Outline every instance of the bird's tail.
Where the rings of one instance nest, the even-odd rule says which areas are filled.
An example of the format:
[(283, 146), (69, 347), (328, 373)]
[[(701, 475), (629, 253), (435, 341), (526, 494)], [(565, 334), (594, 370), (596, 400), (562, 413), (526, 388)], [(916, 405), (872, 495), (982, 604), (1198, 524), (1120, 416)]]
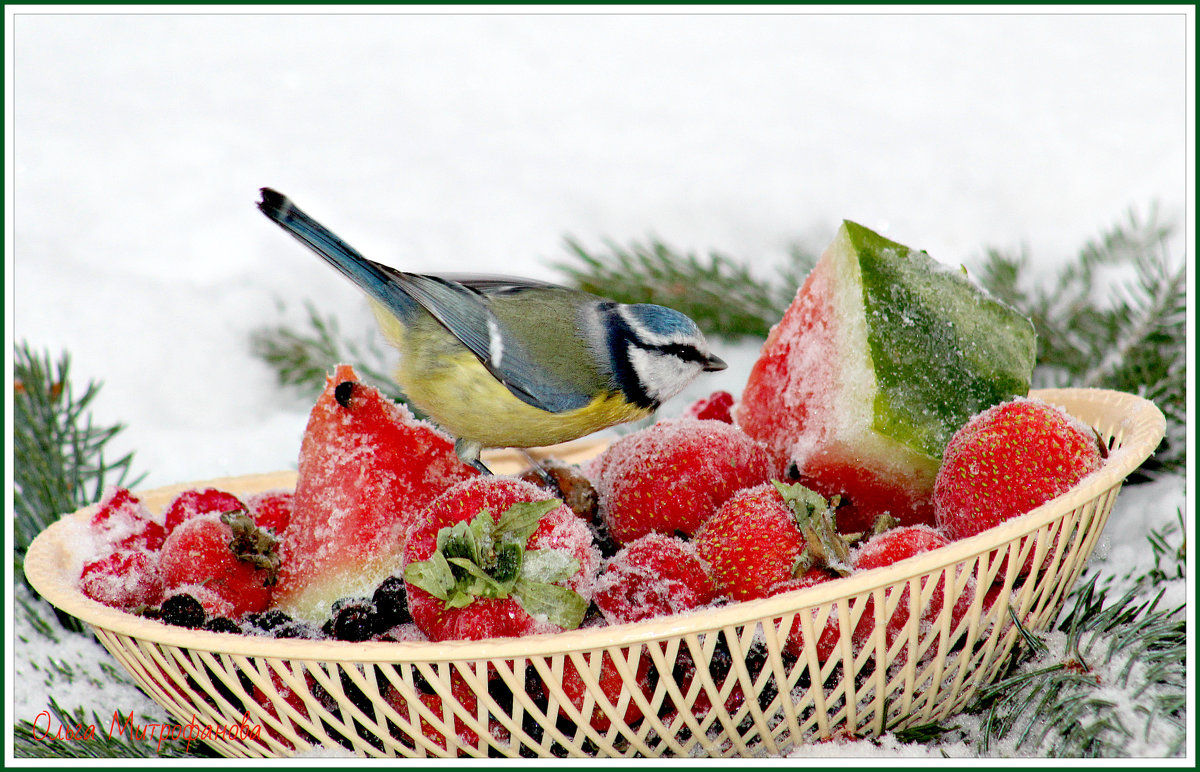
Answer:
[(402, 318), (413, 312), (418, 305), (390, 278), (386, 267), (369, 260), (328, 229), (294, 205), (288, 197), (270, 188), (262, 188), (258, 208), (270, 219), (291, 235), (314, 251), (373, 298)]

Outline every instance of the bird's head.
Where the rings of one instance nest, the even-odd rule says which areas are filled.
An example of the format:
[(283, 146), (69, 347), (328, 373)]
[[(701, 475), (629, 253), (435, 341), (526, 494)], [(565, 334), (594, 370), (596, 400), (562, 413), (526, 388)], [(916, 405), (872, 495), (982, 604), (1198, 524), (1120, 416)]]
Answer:
[(723, 370), (728, 365), (712, 353), (704, 336), (692, 318), (672, 309), (652, 304), (612, 304), (608, 309), (610, 350), (617, 379), (628, 398), (640, 406), (652, 409), (679, 393), (702, 372)]

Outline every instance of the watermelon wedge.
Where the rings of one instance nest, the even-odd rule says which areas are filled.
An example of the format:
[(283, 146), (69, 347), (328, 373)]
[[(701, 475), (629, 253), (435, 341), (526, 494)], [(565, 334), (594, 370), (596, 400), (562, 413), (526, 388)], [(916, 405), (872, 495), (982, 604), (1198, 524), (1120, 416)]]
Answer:
[(904, 524), (933, 523), (932, 486), (945, 445), (960, 426), (983, 409), (1028, 392), (1035, 354), (1035, 336), (1031, 321), (971, 283), (962, 271), (944, 267), (925, 254), (889, 240), (856, 223), (845, 221), (763, 346), (735, 412), (736, 423), (748, 434), (768, 445), (780, 466), (825, 497), (842, 496), (837, 515), (839, 529), (846, 533), (866, 530), (885, 511)]
[(313, 408), (301, 448), (292, 514), (281, 545), (282, 562), (275, 604), (295, 618), (317, 622), (328, 617), (333, 601), (346, 597), (371, 596), (373, 589), (400, 567), (407, 531), (429, 502), (452, 484), (478, 474), (456, 457), (451, 439), (432, 425), (414, 418), (404, 406), (391, 402), (375, 388), (360, 382), (351, 366), (339, 364)]

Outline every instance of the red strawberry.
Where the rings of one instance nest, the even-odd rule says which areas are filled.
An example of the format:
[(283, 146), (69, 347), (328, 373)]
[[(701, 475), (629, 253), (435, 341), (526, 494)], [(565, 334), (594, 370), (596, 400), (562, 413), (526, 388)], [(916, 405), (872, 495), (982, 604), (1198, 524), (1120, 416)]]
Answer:
[(688, 408), (683, 415), (687, 417), (703, 420), (716, 420), (729, 424), (733, 424), (732, 411), (734, 400), (733, 395), (725, 391), (715, 391), (707, 397), (699, 399)]
[(200, 514), (213, 513), (221, 513), (246, 509), (245, 505), (233, 494), (212, 488), (187, 490), (177, 496), (168, 506), (164, 513), (164, 526), (168, 534), (185, 521)]
[[(862, 571), (891, 565), (899, 561), (948, 545), (950, 542), (942, 532), (925, 525), (897, 527), (874, 536), (858, 548), (852, 558), (855, 571)], [(897, 605), (886, 625), (885, 638), (889, 648), (903, 631), (910, 618), (909, 586), (905, 584)], [(940, 577), (926, 604), (921, 611), (920, 622), (922, 627), (934, 624), (941, 613), (944, 602), (945, 579)], [(970, 604), (973, 594), (973, 586), (969, 583), (951, 611), (951, 630), (956, 627)], [(860, 625), (856, 630), (856, 636), (861, 644), (874, 628), (873, 624)], [(922, 595), (926, 589), (923, 580)]]
[(631, 542), (610, 559), (596, 582), (595, 601), (605, 619), (611, 624), (640, 621), (648, 618), (679, 613), (706, 605), (714, 600), (717, 592), (707, 566), (701, 561), (692, 545), (676, 537), (652, 533)]
[(835, 533), (827, 502), (817, 494), (801, 486), (770, 483), (737, 492), (700, 527), (695, 536), (696, 551), (701, 558), (709, 563), (719, 590), (737, 601), (765, 597), (772, 586), (814, 566), (841, 563), (848, 557), (848, 546)]
[[(253, 700), (260, 705), (270, 718), (294, 732), (307, 741), (312, 741), (312, 736), (294, 720), (276, 707), (275, 698), (256, 684), (253, 684), (251, 692)], [(272, 688), (286, 704), (303, 716), (309, 716), (309, 709), (298, 693), (287, 684), (274, 668), (267, 667)], [(260, 721), (261, 726), (272, 738), (290, 748), (295, 748), (294, 744), (270, 721)], [(315, 679), (308, 670), (304, 670), (304, 679), (310, 691), (318, 685)]]
[(157, 550), (161, 547), (166, 534), (163, 527), (129, 490), (117, 487), (110, 490), (102, 500), (90, 520), (90, 529), (105, 543), (117, 551), (137, 549)]
[(233, 607), (225, 615), (235, 618), (251, 612), (263, 611), (269, 607), (279, 561), (273, 550), (276, 540), (267, 533), (255, 527), (253, 521), (243, 513), (231, 514), (208, 513), (196, 516), (180, 524), (168, 537), (162, 549), (161, 564), (164, 581), (168, 590), (177, 590), (188, 585), (199, 585)]
[(626, 544), (648, 533), (691, 536), (705, 519), (738, 490), (766, 482), (771, 472), (766, 448), (733, 426), (716, 421), (677, 419), (661, 422), (617, 440), (592, 465), (601, 502), (601, 513), (612, 537), (619, 544)]
[(281, 490), (260, 493), (249, 496), (246, 501), (255, 522), (261, 528), (271, 528), (277, 536), (283, 533), (290, 521), (293, 508), (293, 492)]
[(934, 485), (934, 507), (938, 525), (954, 540), (971, 536), (1031, 510), (1066, 491), (1102, 465), (1103, 459), (1095, 433), (1057, 407), (1030, 399), (1020, 398), (987, 409), (970, 419), (949, 441)]
[(460, 482), (434, 501), (410, 531), (404, 559), (404, 572), (412, 621), (432, 640), (489, 638), (559, 631), (579, 626), (588, 607), (589, 584), (599, 566), (599, 556), (586, 523), (542, 489), (514, 478), (480, 477)]
[(130, 609), (140, 606), (153, 606), (160, 602), (163, 596), (164, 583), (159, 571), (159, 562), (157, 554), (142, 550), (119, 550), (111, 553), (105, 557), (86, 563), (81, 571), (80, 588), (84, 595), (107, 605), (119, 608)]
[[(593, 675), (589, 668), (587, 681), (571, 657), (565, 658), (561, 683), (563, 690), (577, 711), (582, 711), (587, 693), (594, 690), (587, 683), (593, 680), (615, 713), (624, 685), (624, 680), (609, 652), (592, 656), (601, 656), (600, 673)], [(628, 667), (634, 674), (637, 686), (648, 698), (653, 692), (647, 681), (651, 661), (639, 647), (642, 653), (635, 664)], [(597, 694), (590, 715), (585, 718), (593, 728), (600, 732), (608, 731), (612, 723), (610, 716), (600, 704)], [(625, 724), (631, 724), (644, 716), (642, 710), (632, 695), (621, 717)], [(560, 716), (571, 718), (566, 710), (560, 706)], [(628, 652), (624, 651), (620, 655), (628, 664)]]
[[(811, 587), (839, 577), (836, 573), (820, 567), (808, 571), (796, 578), (790, 578), (776, 584), (769, 588), (767, 595), (772, 596)], [(836, 609), (826, 618), (823, 625), (817, 632), (816, 650), (818, 658), (821, 662), (825, 662), (832, 656), (840, 638), (840, 627)], [(804, 647), (804, 637), (800, 612), (793, 619), (784, 647), (787, 653), (795, 657), (803, 657)], [(863, 624), (864, 619), (869, 623), (869, 610), (860, 621), (859, 625)], [(814, 626), (818, 621), (814, 612), (812, 618)]]
[(313, 407), (301, 447), (293, 510), (281, 553), (283, 564), (276, 595), (279, 606), (293, 617), (315, 622), (328, 618), (333, 601), (343, 597), (364, 596), (399, 568), (408, 531), (430, 502), (452, 484), (479, 474), (456, 457), (451, 439), (426, 422), (416, 420), (404, 406), (393, 403), (374, 388), (358, 381), (353, 368), (341, 364), (327, 381), (326, 388)]
[[(411, 721), (415, 715), (424, 737), (442, 750), (447, 750), (446, 738), (442, 729), (434, 725), (428, 717), (409, 704), (400, 691), (389, 683), (383, 692), (384, 701), (404, 719)], [(468, 726), (457, 712), (451, 719), (447, 719), (447, 711), (450, 707), (439, 694), (431, 691), (427, 692), (422, 691), (418, 696), (420, 704), (440, 722), (452, 723), (456, 745), (470, 747), (477, 746), (479, 741), (478, 734)], [(451, 671), (451, 693), (454, 699), (468, 715), (476, 715), (479, 698), (457, 671)], [(409, 747), (416, 747), (413, 738), (405, 731), (394, 728), (393, 734)]]

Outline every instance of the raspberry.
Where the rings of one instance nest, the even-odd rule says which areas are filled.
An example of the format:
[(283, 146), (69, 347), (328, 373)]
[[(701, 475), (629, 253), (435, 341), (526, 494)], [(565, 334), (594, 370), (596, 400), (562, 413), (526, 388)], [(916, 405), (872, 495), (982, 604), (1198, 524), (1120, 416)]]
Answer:
[(734, 397), (727, 391), (715, 391), (707, 397), (696, 401), (683, 413), (687, 417), (703, 420), (716, 420), (729, 424), (733, 424), (732, 411), (734, 403)]
[(85, 564), (82, 570), (80, 585), (82, 593), (92, 599), (116, 608), (132, 609), (139, 606), (154, 606), (162, 599), (164, 585), (159, 570), (158, 555), (142, 550), (121, 550)]
[(118, 487), (110, 490), (102, 500), (90, 520), (90, 529), (106, 544), (116, 551), (143, 549), (153, 551), (160, 549), (166, 536), (163, 525), (157, 521), (135, 496), (128, 489)]

